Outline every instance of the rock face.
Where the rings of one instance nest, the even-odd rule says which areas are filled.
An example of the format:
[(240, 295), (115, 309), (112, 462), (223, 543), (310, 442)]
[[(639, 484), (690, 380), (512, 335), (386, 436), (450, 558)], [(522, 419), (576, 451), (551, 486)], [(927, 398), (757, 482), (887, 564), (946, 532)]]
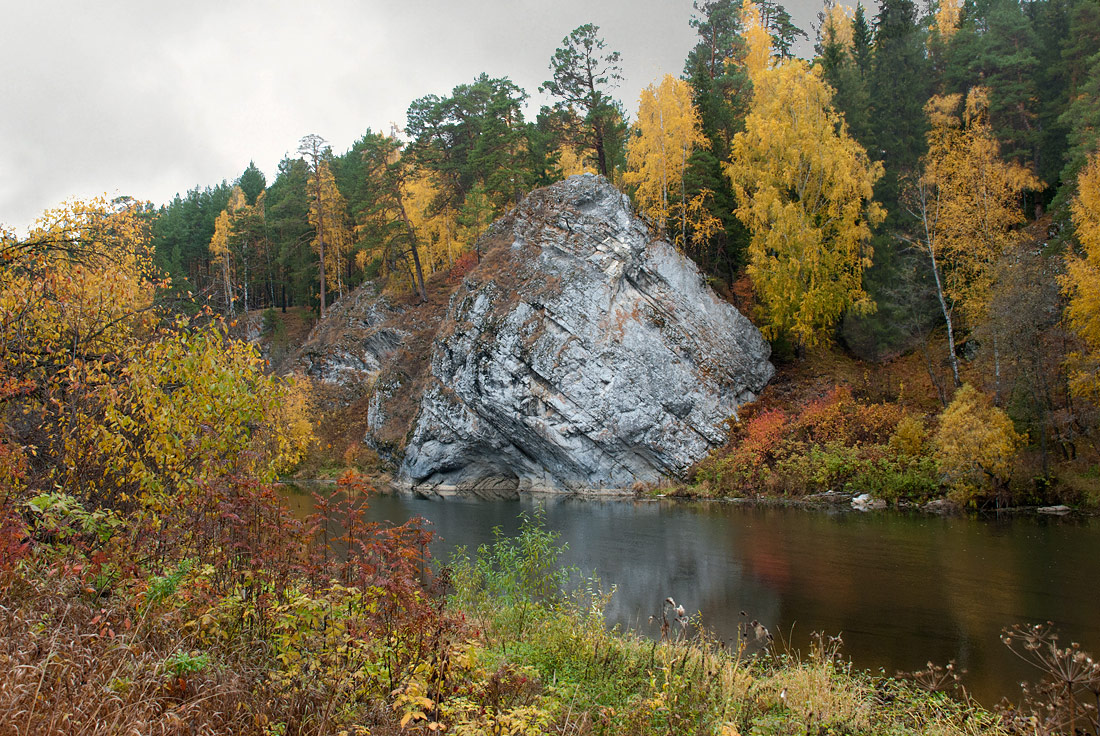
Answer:
[(352, 293), (332, 307), (320, 327), (321, 335), (311, 335), (297, 356), (297, 368), (313, 378), (354, 390), (383, 369), (389, 357), (402, 344), (408, 333), (397, 325), (403, 312), (368, 286)]
[(585, 174), (532, 193), (509, 220), (499, 221), (490, 235), (510, 242), (494, 250), (454, 293), (434, 343), (429, 376), (399, 472), (399, 480), (423, 492), (612, 489), (681, 474), (726, 438), (725, 424), (741, 404), (754, 399), (773, 375), (769, 347), (750, 321), (708, 289), (695, 266), (664, 241), (654, 240), (643, 223), (631, 214), (627, 199), (603, 178)]

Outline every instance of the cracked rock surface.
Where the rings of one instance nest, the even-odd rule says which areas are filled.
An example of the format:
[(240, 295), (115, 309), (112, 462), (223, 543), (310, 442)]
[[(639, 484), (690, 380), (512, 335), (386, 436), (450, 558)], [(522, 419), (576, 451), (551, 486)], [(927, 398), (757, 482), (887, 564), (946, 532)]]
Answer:
[(494, 251), (455, 291), (433, 344), (430, 372), (399, 470), (399, 481), (423, 493), (513, 493), (526, 490), (622, 489), (671, 477), (682, 477), (688, 467), (726, 439), (726, 424), (741, 404), (753, 400), (773, 375), (769, 346), (749, 320), (711, 291), (694, 265), (665, 242), (654, 238), (642, 221), (632, 215), (627, 198), (601, 177), (583, 174), (532, 193), (510, 218), (493, 227), (511, 243)]

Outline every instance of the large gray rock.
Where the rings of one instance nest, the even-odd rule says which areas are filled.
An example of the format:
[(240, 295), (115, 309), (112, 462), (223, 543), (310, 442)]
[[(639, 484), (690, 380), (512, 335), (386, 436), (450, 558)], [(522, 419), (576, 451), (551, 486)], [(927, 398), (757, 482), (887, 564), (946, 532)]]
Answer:
[(753, 400), (773, 375), (768, 345), (747, 318), (708, 289), (696, 267), (667, 243), (653, 238), (643, 223), (631, 214), (628, 200), (602, 177), (583, 175), (532, 193), (520, 206), (511, 222), (510, 242), (496, 263), (483, 263), (454, 294), (432, 352), (431, 373), (398, 477), (421, 492), (612, 489), (683, 475), (688, 467), (726, 439), (726, 424), (740, 404)]
[(296, 356), (297, 368), (310, 377), (346, 388), (357, 389), (380, 373), (393, 352), (399, 348), (407, 336), (407, 331), (398, 326), (403, 312), (368, 285), (353, 292), (332, 306), (325, 319), (318, 323)]

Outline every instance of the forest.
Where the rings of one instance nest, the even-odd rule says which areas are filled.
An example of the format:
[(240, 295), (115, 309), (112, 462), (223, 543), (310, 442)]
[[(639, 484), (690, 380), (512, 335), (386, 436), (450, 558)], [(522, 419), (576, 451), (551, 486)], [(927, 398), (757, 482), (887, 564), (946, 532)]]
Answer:
[[(425, 299), (430, 278), (468, 270), (482, 232), (532, 189), (576, 173), (601, 173), (629, 193), (639, 213), (764, 330), (780, 363), (806, 361), (806, 350), (830, 345), (856, 360), (882, 365), (903, 357), (923, 364), (920, 379), (905, 378), (905, 360), (897, 365), (898, 382), (928, 386), (913, 408), (928, 416), (946, 408), (965, 382), (978, 402), (958, 420), (962, 430), (982, 416), (1009, 417), (995, 437), (943, 439), (1000, 449), (955, 474), (982, 497), (1042, 499), (1050, 485), (1059, 483), (1071, 503), (1095, 498), (1097, 349), (1095, 244), (1100, 16), (1095, 3), (1064, 0), (947, 0), (924, 12), (908, 0), (882, 3), (876, 13), (830, 3), (819, 14), (813, 60), (794, 58), (792, 48), (805, 34), (778, 3), (700, 2), (689, 21), (699, 36), (680, 73), (652, 81), (631, 111), (614, 96), (621, 61), (591, 24), (573, 30), (551, 57), (542, 91), (557, 101), (525, 121), (526, 92), (506, 78), (479, 77), (444, 96), (426, 95), (411, 102), (404, 129), (367, 133), (340, 156), (316, 133), (302, 137), (297, 157), (284, 159), (271, 186), (253, 165), (231, 183), (192, 190), (142, 217), (149, 221), (156, 267), (171, 278), (173, 293), (197, 295), (226, 318), (249, 310), (305, 307), (317, 315), (365, 280)], [(910, 469), (906, 485), (937, 486), (930, 473)], [(707, 490), (749, 483), (720, 476)]]
[(580, 172), (604, 175), (629, 195), (639, 215), (694, 262), (714, 288), (752, 318), (771, 343), (787, 388), (744, 412), (728, 443), (699, 464), (680, 492), (700, 496), (777, 495), (857, 486), (891, 502), (922, 502), (947, 494), (961, 507), (988, 508), (1045, 503), (1100, 505), (1100, 6), (1093, 0), (942, 0), (923, 10), (912, 0), (881, 0), (876, 11), (827, 3), (818, 16), (812, 60), (795, 57), (795, 45), (809, 36), (776, 1), (700, 0), (689, 19), (699, 38), (678, 72), (652, 81), (632, 107), (615, 98), (621, 60), (593, 24), (580, 25), (551, 53), (542, 92), (555, 101), (527, 120), (528, 91), (487, 75), (411, 102), (403, 129), (368, 131), (341, 155), (318, 133), (305, 134), (269, 184), (257, 166), (158, 206), (128, 198), (68, 202), (45, 213), (28, 235), (0, 234), (0, 733), (716, 733), (1067, 733), (1100, 728), (1090, 697), (1100, 691), (1100, 669), (1043, 627), (1017, 628), (1005, 637), (1052, 678), (1011, 709), (993, 714), (960, 693), (950, 671), (934, 665), (904, 681), (854, 673), (825, 636), (808, 655), (755, 658), (707, 639), (670, 636), (681, 621), (666, 608), (661, 644), (604, 630), (599, 616), (610, 595), (592, 578), (575, 587), (552, 534), (537, 524), (440, 569), (427, 561), (427, 531), (414, 523), (389, 529), (363, 521), (361, 506), (372, 484), (353, 468), (340, 478), (341, 493), (306, 521), (281, 506), (272, 483), (323, 451), (324, 429), (306, 379), (277, 376), (238, 329), (245, 315), (262, 311), (265, 331), (275, 332), (290, 309), (318, 318), (366, 281), (415, 304), (479, 261), (479, 237), (533, 189)]

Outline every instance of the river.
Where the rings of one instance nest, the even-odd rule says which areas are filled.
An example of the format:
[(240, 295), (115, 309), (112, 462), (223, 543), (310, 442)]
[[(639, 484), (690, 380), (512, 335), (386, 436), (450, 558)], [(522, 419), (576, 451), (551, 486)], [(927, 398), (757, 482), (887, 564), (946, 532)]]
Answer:
[[(1063, 645), (1075, 640), (1093, 654), (1100, 654), (1100, 520), (1023, 515), (982, 518), (940, 517), (914, 513), (833, 511), (696, 502), (570, 499), (559, 497), (502, 501), (455, 499), (436, 501), (393, 495), (371, 498), (370, 518), (400, 523), (416, 515), (427, 519), (438, 538), (432, 553), (445, 561), (457, 545), (472, 549), (491, 540), (494, 526), (511, 535), (519, 529), (519, 514), (542, 504), (547, 524), (568, 546), (564, 562), (595, 573), (617, 590), (606, 613), (608, 622), (655, 636), (658, 629), (647, 619), (671, 595), (725, 641), (736, 637), (739, 623), (753, 618), (768, 626), (781, 645), (805, 651), (812, 631), (843, 635), (845, 653), (857, 667), (892, 674), (954, 659), (967, 672), (962, 681), (982, 704), (994, 705), (1003, 695), (1018, 701), (1020, 680), (1037, 678), (1039, 672), (1019, 660), (999, 641), (1004, 625), (1051, 621), (1059, 628)], [(300, 515), (313, 507), (309, 493), (290, 491), (286, 497)]]

